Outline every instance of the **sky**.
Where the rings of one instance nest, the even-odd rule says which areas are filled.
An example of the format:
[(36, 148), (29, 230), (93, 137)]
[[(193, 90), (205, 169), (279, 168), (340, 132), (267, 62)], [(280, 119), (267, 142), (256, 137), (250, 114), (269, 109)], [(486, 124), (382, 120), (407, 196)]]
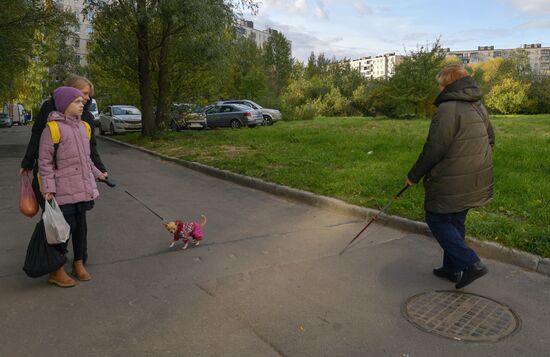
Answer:
[(433, 44), (435, 40), (440, 39), (441, 46), (453, 50), (466, 50), (493, 45), (497, 48), (516, 48), (528, 43), (541, 43), (543, 47), (550, 47), (550, 0), (465, 0), (459, 1), (403, 0), (260, 0), (257, 13), (243, 12), (244, 19), (253, 20), (255, 29), (264, 30), (268, 27), (278, 30), (288, 39), (292, 41), (292, 56), (304, 62), (313, 50), (316, 54), (323, 53), (328, 57), (355, 59), (361, 57), (392, 52), (400, 54), (413, 50), (422, 45)]

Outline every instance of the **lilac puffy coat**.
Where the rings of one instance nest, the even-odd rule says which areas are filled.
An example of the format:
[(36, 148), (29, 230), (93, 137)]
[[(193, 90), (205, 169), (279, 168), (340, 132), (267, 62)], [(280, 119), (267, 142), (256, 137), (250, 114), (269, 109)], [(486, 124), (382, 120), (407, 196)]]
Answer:
[(49, 126), (46, 126), (41, 135), (38, 160), (41, 188), (42, 193), (53, 192), (59, 205), (69, 204), (94, 200), (99, 194), (95, 179), (103, 174), (93, 164), (90, 157), (90, 145), (85, 126), (78, 117), (67, 116), (54, 110), (48, 117), (48, 121), (57, 121), (60, 133), (60, 140), (56, 155), (57, 159), (57, 169), (54, 168), (54, 147)]

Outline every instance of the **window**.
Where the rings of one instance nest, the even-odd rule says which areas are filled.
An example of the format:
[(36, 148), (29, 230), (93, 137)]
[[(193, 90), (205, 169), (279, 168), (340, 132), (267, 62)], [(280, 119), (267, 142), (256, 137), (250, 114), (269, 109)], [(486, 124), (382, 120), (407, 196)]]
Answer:
[(228, 106), (222, 106), (220, 112), (222, 113), (231, 112), (232, 110), (232, 108)]
[(210, 114), (218, 113), (220, 111), (220, 107), (216, 106), (213, 107), (207, 110), (207, 113)]

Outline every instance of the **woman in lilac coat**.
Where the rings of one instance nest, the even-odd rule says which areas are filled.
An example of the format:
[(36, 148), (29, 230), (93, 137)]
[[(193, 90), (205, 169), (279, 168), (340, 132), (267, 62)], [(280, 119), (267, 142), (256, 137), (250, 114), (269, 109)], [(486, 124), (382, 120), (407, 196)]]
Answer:
[[(90, 158), (90, 145), (86, 126), (81, 120), (84, 104), (84, 99), (81, 91), (72, 87), (59, 87), (54, 92), (53, 96), (57, 110), (51, 113), (48, 118), (48, 122), (55, 121), (59, 129), (60, 140), (56, 150), (53, 142), (52, 133), (49, 126), (44, 129), (40, 140), (38, 164), (39, 168), (41, 191), (45, 199), (50, 201), (54, 196), (66, 220), (70, 226), (74, 255), (73, 274), (79, 281), (87, 281), (92, 278), (83, 266), (84, 244), (87, 232), (86, 217), (86, 211), (93, 207), (94, 201), (99, 195), (95, 179), (105, 179), (105, 175), (95, 167)], [(62, 267), (50, 274), (47, 282), (62, 287), (73, 287), (75, 282)], [(63, 253), (67, 252), (67, 242), (54, 246)]]

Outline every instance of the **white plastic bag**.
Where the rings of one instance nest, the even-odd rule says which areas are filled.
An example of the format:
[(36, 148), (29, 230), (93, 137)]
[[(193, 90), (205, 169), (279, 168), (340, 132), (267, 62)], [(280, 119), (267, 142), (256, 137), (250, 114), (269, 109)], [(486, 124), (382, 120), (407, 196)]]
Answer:
[(48, 244), (58, 244), (66, 242), (69, 238), (70, 232), (70, 226), (65, 220), (59, 206), (54, 197), (50, 202), (46, 201), (45, 206), (44, 212), (42, 217), (44, 222), (46, 236)]

